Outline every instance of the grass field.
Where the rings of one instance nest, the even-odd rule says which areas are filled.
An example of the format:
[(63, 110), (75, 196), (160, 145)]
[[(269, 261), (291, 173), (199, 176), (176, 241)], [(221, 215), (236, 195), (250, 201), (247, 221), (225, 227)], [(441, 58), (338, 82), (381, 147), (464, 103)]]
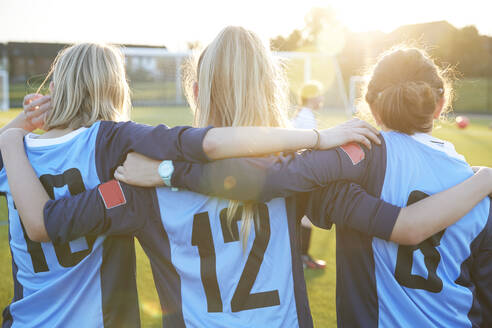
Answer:
[[(327, 261), (328, 267), (326, 271), (306, 271), (306, 277), (311, 307), (316, 327), (336, 327), (335, 300), (335, 239), (334, 231), (323, 231), (315, 228), (311, 249), (312, 254)], [(474, 165), (492, 165), (492, 131), (487, 128), (492, 121), (492, 117), (472, 117), (470, 127), (465, 130), (458, 130), (453, 124), (445, 123), (435, 131), (435, 136), (451, 141), (455, 144), (458, 152), (464, 154), (469, 162)], [(141, 308), (141, 313), (144, 327), (160, 327), (159, 302), (153, 284), (149, 263), (141, 248), (138, 245), (137, 252), (138, 270), (137, 274)], [(12, 297), (11, 260), (8, 245), (8, 234), (5, 222), (7, 215), (3, 198), (0, 204), (0, 245), (0, 275), (4, 278), (0, 284), (0, 307), (7, 305)], [(154, 124), (162, 122), (172, 126), (177, 125), (190, 124), (192, 116), (189, 110), (185, 108), (139, 108), (134, 111), (132, 119), (143, 123)], [(320, 118), (323, 126), (326, 127), (342, 121), (346, 118), (340, 114), (323, 113)], [(16, 115), (19, 111), (12, 111), (0, 114), (0, 126), (3, 125)]]
[[(454, 85), (456, 95), (453, 106), (458, 112), (483, 113), (488, 113), (492, 114), (492, 78), (465, 78), (467, 79), (458, 80)], [(169, 104), (175, 103), (176, 86), (175, 81), (131, 82), (132, 96), (134, 103), (144, 106), (155, 104)], [(26, 83), (16, 83), (10, 85), (10, 100), (11, 106), (21, 106), (23, 97), (27, 93), (35, 92), (42, 81), (42, 76), (37, 76)], [(289, 72), (289, 80), (293, 90), (298, 90), (300, 83), (300, 77), (303, 77), (303, 64), (294, 61), (290, 64), (292, 69)], [(324, 81), (322, 77), (330, 76), (326, 71), (320, 70), (312, 77), (326, 83), (330, 81)], [(341, 100), (337, 92), (332, 90), (333, 94), (329, 92), (326, 101), (334, 97), (338, 99), (332, 105), (340, 104)]]

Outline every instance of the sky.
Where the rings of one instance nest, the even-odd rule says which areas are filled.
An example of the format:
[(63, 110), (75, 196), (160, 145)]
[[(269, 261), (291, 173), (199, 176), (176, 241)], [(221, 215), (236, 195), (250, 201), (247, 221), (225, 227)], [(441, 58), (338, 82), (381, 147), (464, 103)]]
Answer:
[(405, 1), (397, 0), (243, 0), (136, 0), (132, 1), (124, 0), (0, 0), (0, 42), (15, 41), (74, 42), (100, 42), (165, 45), (172, 50), (185, 50), (188, 41), (199, 41), (203, 44), (209, 42), (226, 25), (241, 25), (253, 30), (266, 39), (280, 34), (287, 35), (294, 29), (304, 27), (304, 17), (312, 7), (322, 7), (331, 6), (335, 11), (339, 20), (353, 31), (369, 31), (378, 30), (389, 32), (401, 25), (440, 20), (446, 20), (458, 27), (474, 24), (482, 34), (492, 35), (492, 0), (409, 0)]

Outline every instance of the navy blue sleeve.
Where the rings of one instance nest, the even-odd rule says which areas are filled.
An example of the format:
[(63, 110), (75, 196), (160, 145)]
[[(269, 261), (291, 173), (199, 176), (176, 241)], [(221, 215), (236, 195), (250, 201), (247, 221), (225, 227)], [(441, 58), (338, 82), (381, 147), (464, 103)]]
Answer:
[(288, 197), (299, 192), (308, 192), (326, 186), (333, 181), (344, 180), (360, 183), (367, 166), (367, 156), (368, 150), (356, 145), (355, 154), (340, 147), (335, 149), (324, 151), (307, 151), (271, 158), (228, 159), (214, 162), (203, 165), (199, 164), (175, 163), (175, 169), (172, 182), (173, 186), (185, 188), (200, 193), (232, 199), (265, 202), (277, 197)]
[(308, 193), (306, 203), (305, 213), (310, 219), (313, 224), (321, 228), (330, 228), (333, 223), (340, 227), (351, 228), (359, 231), (388, 241), (401, 209), (401, 208), (386, 202), (369, 194), (358, 185), (351, 183), (339, 181), (331, 184), (324, 188)]
[(162, 124), (154, 127), (133, 122), (122, 122), (118, 123), (107, 121), (102, 121), (98, 132), (96, 150), (96, 164), (101, 181), (105, 181), (110, 180), (117, 166), (123, 162), (129, 152), (137, 152), (152, 158), (159, 160), (170, 160), (194, 162), (208, 162), (209, 160), (203, 150), (202, 146), (204, 137), (211, 127), (203, 128), (194, 128), (186, 126), (181, 126), (170, 128)]
[(2, 170), (4, 166), (3, 161), (3, 159), (1, 153), (0, 154), (0, 170)]
[(174, 162), (174, 171), (171, 182), (173, 186), (212, 196), (243, 201), (260, 201), (260, 195), (264, 186), (268, 169), (272, 166), (274, 159), (270, 158), (237, 158), (221, 160), (205, 164), (181, 162)]
[(86, 235), (132, 235), (145, 226), (149, 220), (154, 219), (158, 214), (158, 208), (154, 201), (155, 189), (133, 187), (120, 183), (126, 202), (118, 206), (107, 208), (98, 187), (70, 197), (47, 201), (44, 210), (45, 226), (52, 243), (64, 243)]
[(483, 322), (482, 322), (481, 327), (492, 327), (492, 210), (485, 229), (483, 232), (483, 237), (478, 252), (475, 257), (472, 274), (472, 278), (475, 284), (477, 296), (480, 304)]

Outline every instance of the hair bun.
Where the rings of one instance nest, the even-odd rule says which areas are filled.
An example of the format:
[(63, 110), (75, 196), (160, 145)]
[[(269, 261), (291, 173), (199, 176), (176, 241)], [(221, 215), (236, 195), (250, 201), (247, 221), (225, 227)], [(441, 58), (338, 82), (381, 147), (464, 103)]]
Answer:
[[(444, 95), (446, 82), (441, 71), (427, 54), (421, 50), (414, 48), (393, 50), (383, 55), (379, 60), (374, 69), (367, 88), (365, 98), (374, 116), (388, 128), (394, 130), (409, 134), (417, 132), (429, 132), (432, 128), (437, 105)], [(450, 87), (445, 89), (450, 93)]]

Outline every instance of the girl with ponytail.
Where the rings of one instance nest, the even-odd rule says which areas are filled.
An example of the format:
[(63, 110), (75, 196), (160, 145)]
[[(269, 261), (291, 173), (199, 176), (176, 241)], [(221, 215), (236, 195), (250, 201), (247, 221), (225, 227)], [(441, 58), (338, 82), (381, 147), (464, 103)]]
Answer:
[[(320, 191), (309, 198), (307, 214), (313, 222), (337, 223), (337, 307), (338, 325), (345, 327), (451, 327), (474, 326), (488, 327), (492, 325), (492, 267), (490, 257), (492, 246), (492, 218), (489, 194), (492, 188), (490, 168), (471, 168), (451, 143), (432, 136), (434, 122), (448, 110), (453, 88), (446, 79), (447, 71), (439, 68), (424, 51), (414, 48), (403, 48), (386, 52), (376, 64), (370, 75), (365, 98), (376, 121), (382, 129), (381, 138), (382, 143), (369, 149), (352, 143), (329, 151), (307, 151), (277, 160), (274, 164), (256, 159), (230, 159), (204, 165), (189, 164), (186, 169), (188, 174), (174, 179), (174, 185), (205, 193), (246, 201), (265, 202), (274, 197), (289, 197), (296, 193), (311, 191), (340, 179), (349, 180), (359, 184), (372, 195), (401, 208), (395, 224), (378, 223), (364, 201), (350, 193), (339, 192), (340, 197), (352, 202), (352, 214), (359, 213), (367, 219), (359, 222), (338, 220), (335, 213), (327, 219), (326, 203), (314, 201), (322, 198)], [(135, 182), (129, 169), (124, 179)], [(336, 200), (333, 208), (343, 212), (341, 204)], [(374, 233), (380, 227), (387, 229), (387, 234)], [(234, 185), (222, 183), (234, 176)]]
[[(488, 241), (487, 200), (480, 202), (492, 189), (492, 172), (488, 169), (480, 170), (473, 178), (469, 166), (447, 146), (433, 139), (417, 138), (396, 131), (383, 133), (382, 144), (369, 149), (353, 144), (326, 151), (309, 151), (284, 157), (226, 160), (204, 165), (165, 161), (161, 163), (133, 156), (114, 174), (120, 179), (145, 185), (172, 185), (236, 200), (231, 202), (182, 190), (176, 192), (168, 188), (142, 190), (121, 186), (127, 202), (115, 208), (104, 208), (99, 187), (71, 198), (46, 203), (45, 213), (51, 238), (68, 240), (89, 234), (117, 235), (135, 233), (149, 255), (165, 312), (164, 323), (173, 327), (196, 326), (219, 327), (312, 327), (298, 244), (299, 223), (304, 213), (319, 227), (327, 228), (337, 223), (338, 314), (340, 326), (358, 327), (434, 325), (434, 320), (448, 326), (464, 326), (469, 308), (478, 305), (469, 285), (482, 291), (483, 287), (468, 277), (478, 275), (485, 281), (491, 274), (466, 259), (471, 251), (483, 262), (482, 245)], [(281, 72), (272, 54), (251, 31), (229, 26), (221, 32), (202, 54), (188, 88), (197, 126), (282, 126), (284, 122)], [(340, 179), (351, 180), (361, 185), (369, 194), (350, 183), (329, 183)], [(164, 163), (171, 173), (163, 177), (157, 173)], [(450, 307), (459, 310), (457, 315), (444, 310)], [(479, 202), (471, 217), (465, 214)], [(412, 257), (418, 249), (424, 256)], [(139, 169), (131, 169), (132, 164), (138, 163)], [(314, 192), (295, 194), (320, 188)], [(399, 109), (412, 110), (402, 105)]]

